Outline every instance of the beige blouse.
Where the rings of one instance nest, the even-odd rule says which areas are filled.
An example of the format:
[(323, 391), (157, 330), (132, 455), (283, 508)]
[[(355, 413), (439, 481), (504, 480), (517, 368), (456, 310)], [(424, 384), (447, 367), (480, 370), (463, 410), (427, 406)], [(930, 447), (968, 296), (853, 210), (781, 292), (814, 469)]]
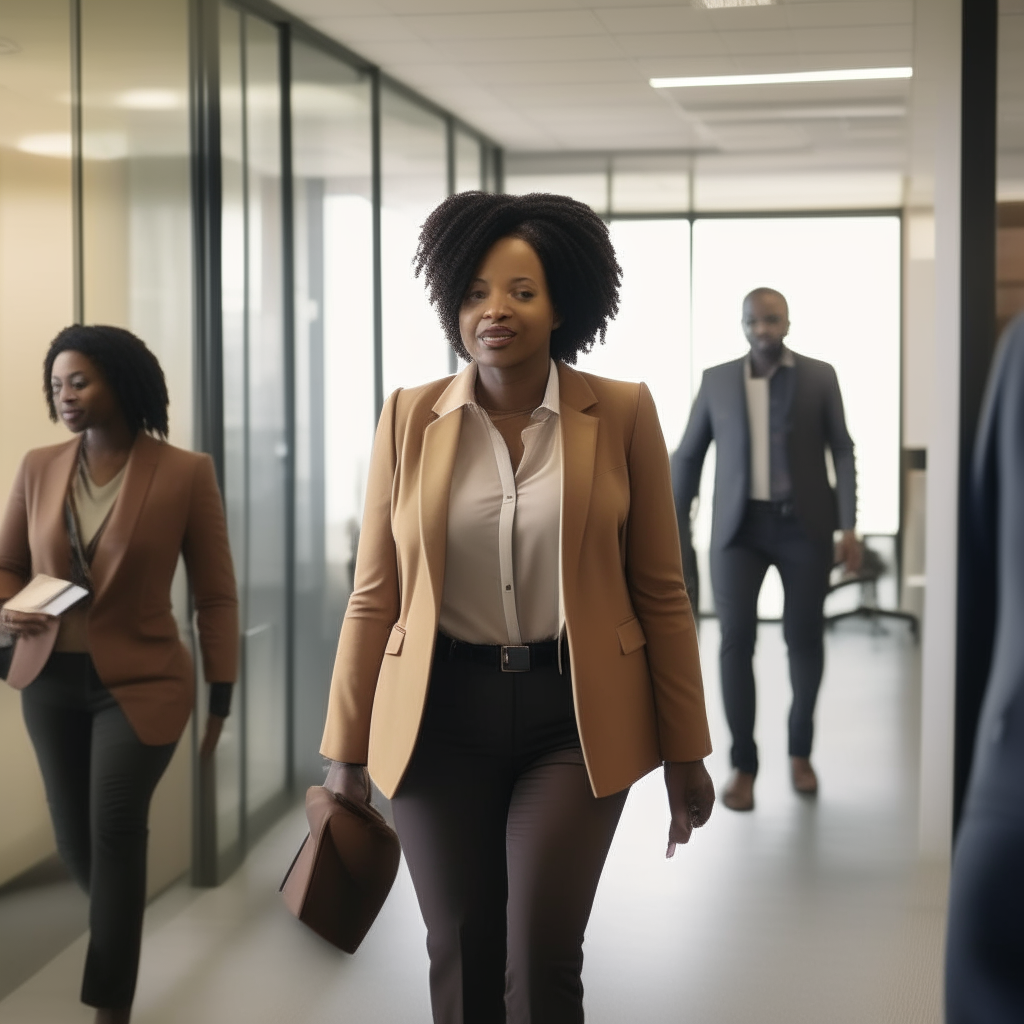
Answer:
[[(107, 484), (99, 486), (89, 476), (83, 463), (74, 477), (73, 494), (77, 512), (82, 546), (87, 548), (110, 514), (120, 492), (126, 470), (126, 466)], [(88, 601), (84, 600), (64, 613), (53, 650), (64, 652), (88, 653), (88, 635), (87, 631)]]
[(515, 471), (504, 439), (475, 397), (476, 366), (472, 363), (461, 372), (438, 414), (447, 415), (464, 408), (459, 445), (449, 497), (445, 573), (439, 625), (444, 634), (476, 644), (523, 644), (557, 637), (562, 619), (560, 596), (560, 525), (562, 460), (557, 369), (552, 360), (545, 395), (522, 434), (524, 453)]

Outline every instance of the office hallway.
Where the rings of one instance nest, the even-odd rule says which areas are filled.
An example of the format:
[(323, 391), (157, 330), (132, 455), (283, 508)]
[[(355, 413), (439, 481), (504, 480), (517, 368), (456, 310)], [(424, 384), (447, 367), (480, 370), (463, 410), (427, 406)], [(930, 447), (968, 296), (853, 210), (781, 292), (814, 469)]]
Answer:
[[(584, 973), (588, 1023), (701, 1024), (940, 1024), (941, 943), (946, 879), (942, 868), (922, 869), (916, 861), (917, 649), (901, 624), (876, 637), (865, 622), (844, 623), (829, 634), (827, 674), (819, 706), (815, 762), (822, 782), (817, 802), (801, 799), (789, 789), (784, 730), (788, 694), (779, 626), (763, 626), (758, 652), (759, 694), (758, 734), (763, 762), (754, 813), (741, 816), (718, 806), (710, 822), (671, 862), (664, 859), (666, 812), (660, 773), (635, 786), (615, 840), (588, 932)], [(134, 1024), (389, 1024), (429, 1022), (424, 935), (408, 875), (403, 869), (381, 916), (357, 956), (339, 954), (287, 917), (275, 890), (304, 829), (298, 807), (267, 835), (232, 879), (217, 890), (194, 890), (181, 883), (156, 900), (149, 911)], [(76, 1001), (85, 943), (84, 935), (0, 1003), (0, 1024), (84, 1024), (92, 1018)], [(717, 624), (706, 621), (701, 631), (715, 751), (709, 766), (719, 789), (728, 775), (727, 742), (716, 679)]]

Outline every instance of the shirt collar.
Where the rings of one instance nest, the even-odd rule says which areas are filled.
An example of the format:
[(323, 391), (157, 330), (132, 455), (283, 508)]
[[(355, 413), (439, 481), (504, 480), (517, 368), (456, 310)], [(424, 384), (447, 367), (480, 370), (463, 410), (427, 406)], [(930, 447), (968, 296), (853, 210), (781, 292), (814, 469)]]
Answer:
[[(781, 367), (789, 367), (791, 368), (795, 366), (795, 359), (793, 351), (783, 344), (782, 349), (782, 354), (779, 361), (766, 378), (760, 378), (770, 380), (774, 375), (775, 371)], [(751, 355), (748, 353), (744, 360), (745, 379), (749, 380), (754, 379), (752, 375), (752, 366)]]
[[(454, 379), (435, 406), (433, 411), (440, 417), (466, 406), (481, 409), (475, 395), (475, 388), (477, 376), (477, 364), (471, 361)], [(558, 415), (560, 410), (558, 373), (555, 361), (550, 360), (548, 381), (542, 401), (533, 414), (536, 418), (542, 410), (546, 410), (548, 414)]]

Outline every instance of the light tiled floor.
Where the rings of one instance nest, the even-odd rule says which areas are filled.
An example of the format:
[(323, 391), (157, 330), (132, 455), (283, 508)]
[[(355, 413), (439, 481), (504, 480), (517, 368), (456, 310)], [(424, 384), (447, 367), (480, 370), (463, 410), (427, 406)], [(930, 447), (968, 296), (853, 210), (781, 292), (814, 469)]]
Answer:
[[(920, 865), (915, 858), (917, 652), (900, 625), (881, 637), (854, 621), (830, 634), (827, 679), (819, 706), (816, 757), (823, 789), (817, 802), (800, 799), (788, 787), (784, 729), (788, 685), (779, 628), (764, 626), (758, 654), (762, 766), (755, 813), (741, 816), (719, 807), (706, 827), (668, 863), (664, 858), (665, 807), (661, 778), (655, 774), (634, 787), (611, 853), (588, 933), (585, 974), (588, 1023), (701, 1024), (938, 1024), (945, 875), (943, 866)], [(287, 917), (275, 889), (305, 829), (298, 808), (270, 832), (235, 876), (218, 890), (199, 891), (180, 885), (157, 900), (149, 911), (135, 1022), (139, 1024), (341, 1024), (415, 1024), (429, 1021), (424, 936), (409, 878), (404, 868), (381, 916), (356, 957), (340, 955)], [(0, 1024), (71, 1024), (91, 1019), (76, 1001), (85, 939), (81, 938), (0, 1004)], [(717, 687), (715, 626), (702, 627), (715, 750), (710, 766), (717, 783), (727, 777), (727, 744)]]

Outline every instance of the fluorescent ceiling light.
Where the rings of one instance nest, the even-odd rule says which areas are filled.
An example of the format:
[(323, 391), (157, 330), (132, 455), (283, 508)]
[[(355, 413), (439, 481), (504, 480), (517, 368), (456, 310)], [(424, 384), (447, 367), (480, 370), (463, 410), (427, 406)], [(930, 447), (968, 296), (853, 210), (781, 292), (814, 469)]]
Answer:
[(716, 9), (740, 7), (765, 6), (776, 4), (776, 0), (695, 0), (695, 5), (707, 9)]
[(782, 73), (683, 77), (650, 78), (649, 83), (654, 88), (676, 88), (807, 83), (912, 78), (912, 67), (887, 67)]

